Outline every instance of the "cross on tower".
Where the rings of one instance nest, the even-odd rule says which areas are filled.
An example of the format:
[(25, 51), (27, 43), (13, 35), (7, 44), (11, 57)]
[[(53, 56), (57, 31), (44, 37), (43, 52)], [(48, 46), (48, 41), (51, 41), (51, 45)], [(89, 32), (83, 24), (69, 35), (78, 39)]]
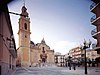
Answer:
[(25, 7), (25, 0), (23, 0), (23, 4)]

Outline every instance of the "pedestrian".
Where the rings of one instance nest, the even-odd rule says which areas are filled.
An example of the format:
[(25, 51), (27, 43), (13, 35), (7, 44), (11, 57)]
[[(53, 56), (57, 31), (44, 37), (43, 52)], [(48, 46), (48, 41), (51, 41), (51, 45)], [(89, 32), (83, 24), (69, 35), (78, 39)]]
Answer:
[(76, 64), (77, 63), (73, 62), (73, 69), (76, 70)]
[(79, 60), (77, 64), (78, 66), (79, 67), (80, 67), (80, 63)]
[(38, 63), (39, 67), (41, 67), (41, 61), (40, 59)]
[(71, 63), (69, 63), (69, 70), (71, 70)]

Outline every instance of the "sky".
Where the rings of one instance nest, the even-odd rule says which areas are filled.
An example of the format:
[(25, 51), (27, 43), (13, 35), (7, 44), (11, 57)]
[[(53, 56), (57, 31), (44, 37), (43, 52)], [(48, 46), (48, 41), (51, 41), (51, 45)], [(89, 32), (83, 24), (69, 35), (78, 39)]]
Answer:
[[(92, 3), (92, 1), (90, 0), (25, 0), (25, 5), (29, 14), (30, 19), (30, 23), (31, 35), (30, 34), (31, 40), (35, 43), (40, 43), (43, 38), (44, 38), (47, 45), (51, 47), (50, 48), (55, 50), (55, 52), (62, 52), (60, 53), (64, 54), (68, 53), (69, 50), (75, 47), (80, 46), (80, 44), (83, 44), (85, 38), (88, 43), (89, 38), (93, 43), (95, 43), (95, 39), (92, 38), (91, 34), (91, 30), (95, 29), (95, 26), (91, 25), (90, 18), (94, 15), (91, 11), (90, 13), (90, 6)], [(14, 34), (16, 45), (17, 48), (18, 46), (18, 34), (17, 34), (19, 29), (18, 28), (18, 23), (20, 16), (16, 15), (10, 14), (11, 22)], [(10, 12), (21, 13), (21, 9), (24, 4), (24, 0), (16, 0), (8, 4), (9, 10)]]

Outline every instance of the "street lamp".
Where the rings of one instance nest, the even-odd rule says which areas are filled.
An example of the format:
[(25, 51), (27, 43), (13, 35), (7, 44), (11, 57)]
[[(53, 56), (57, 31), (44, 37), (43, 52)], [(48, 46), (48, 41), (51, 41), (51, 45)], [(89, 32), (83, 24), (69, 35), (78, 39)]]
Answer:
[(87, 74), (87, 64), (86, 53), (86, 49), (89, 48), (90, 48), (91, 43), (90, 38), (88, 44), (85, 39), (82, 47), (81, 45), (81, 49), (85, 50), (84, 55), (84, 60), (85, 58), (84, 64), (85, 62), (84, 66), (85, 64), (85, 74)]

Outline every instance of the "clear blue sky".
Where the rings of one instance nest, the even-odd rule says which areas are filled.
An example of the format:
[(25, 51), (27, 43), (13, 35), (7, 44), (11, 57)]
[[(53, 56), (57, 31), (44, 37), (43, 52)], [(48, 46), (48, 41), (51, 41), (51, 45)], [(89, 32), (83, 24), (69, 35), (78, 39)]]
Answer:
[[(75, 47), (81, 44), (84, 40), (84, 37), (88, 42), (88, 39), (91, 39), (94, 43), (94, 40), (91, 35), (91, 29), (92, 31), (95, 27), (90, 23), (90, 18), (94, 15), (90, 11), (91, 0), (26, 0), (25, 3), (25, 5), (29, 14), (30, 19), (31, 23), (30, 22), (31, 30), (31, 40), (35, 42), (36, 43), (40, 43), (43, 38), (43, 36), (45, 40), (48, 46), (49, 44), (50, 48), (55, 50), (55, 52), (61, 52), (62, 54), (66, 54), (70, 49)], [(21, 8), (23, 5), (23, 0), (19, 0), (9, 4), (9, 10), (13, 12), (20, 13), (21, 13)], [(19, 44), (17, 43), (18, 39), (17, 35), (18, 29), (18, 22), (19, 16), (11, 15), (11, 21), (13, 28), (16, 41), (16, 44)]]

